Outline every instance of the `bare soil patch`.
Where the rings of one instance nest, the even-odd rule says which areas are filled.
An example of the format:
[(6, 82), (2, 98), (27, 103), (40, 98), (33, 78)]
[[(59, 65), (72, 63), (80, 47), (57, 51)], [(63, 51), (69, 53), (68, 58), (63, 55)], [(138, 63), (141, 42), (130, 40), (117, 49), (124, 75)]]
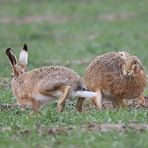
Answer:
[(91, 123), (92, 122), (88, 123), (85, 125), (84, 126), (85, 129), (89, 131), (93, 131), (96, 132), (94, 131), (105, 132), (111, 131), (113, 130), (119, 132), (124, 132), (128, 130), (143, 131), (148, 130), (148, 125), (146, 124), (138, 124), (134, 123), (124, 124), (105, 124)]
[[(145, 106), (139, 105), (138, 99), (130, 100), (124, 100), (128, 107), (131, 108), (137, 108), (135, 109), (142, 108), (140, 109), (144, 108), (142, 109), (148, 108), (148, 98), (146, 95), (145, 98)], [(108, 101), (106, 101), (103, 105), (104, 108), (113, 108), (112, 103)]]
[(22, 24), (27, 24), (36, 23), (34, 22), (39, 23), (45, 21), (51, 23), (63, 23), (67, 21), (69, 19), (65, 16), (57, 16), (53, 15), (55, 16), (27, 16), (20, 18), (2, 18), (0, 19), (0, 23), (6, 24), (10, 24), (12, 23), (21, 25)]
[(109, 14), (105, 14), (98, 16), (98, 20), (99, 19), (107, 21), (111, 21), (124, 20), (128, 20), (132, 18), (133, 16), (134, 18), (134, 14), (132, 13), (111, 13)]
[(48, 134), (50, 136), (64, 135), (68, 135), (68, 134), (73, 132), (76, 129), (80, 130), (78, 131), (89, 132), (102, 132), (102, 133), (114, 131), (119, 132), (124, 132), (132, 130), (132, 131), (141, 132), (148, 131), (148, 124), (128, 123), (130, 124), (101, 124), (94, 122), (90, 122), (79, 126), (79, 127), (72, 126), (68, 127), (53, 127), (49, 128), (45, 127), (35, 127), (34, 129), (32, 128), (20, 128), (14, 129), (10, 127), (0, 127), (0, 132), (13, 131), (22, 134), (29, 134), (33, 132), (33, 130), (38, 131), (36, 132), (42, 136), (46, 134)]

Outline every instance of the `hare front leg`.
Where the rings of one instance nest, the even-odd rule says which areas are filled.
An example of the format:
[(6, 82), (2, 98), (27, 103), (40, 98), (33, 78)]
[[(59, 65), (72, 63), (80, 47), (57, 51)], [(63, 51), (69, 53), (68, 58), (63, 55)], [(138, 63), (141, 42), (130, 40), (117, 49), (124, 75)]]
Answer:
[(94, 105), (95, 105), (97, 109), (102, 109), (102, 95), (101, 90), (97, 90), (96, 93), (96, 97), (92, 98), (92, 101)]
[(82, 111), (82, 105), (85, 99), (86, 98), (80, 97), (79, 97), (76, 104), (76, 110), (80, 112)]
[(124, 101), (123, 99), (120, 99), (119, 103), (121, 107), (122, 108), (126, 108), (127, 106)]
[(22, 106), (25, 110), (25, 108), (28, 109), (26, 108), (31, 109), (35, 112), (37, 112), (40, 106), (40, 103), (32, 97), (25, 96), (27, 97), (21, 97), (17, 99), (17, 105)]
[(32, 108), (34, 112), (38, 112), (39, 106), (40, 108), (40, 103), (36, 100), (33, 98), (31, 100), (32, 104)]
[(112, 100), (112, 101), (114, 108), (123, 108), (127, 107), (122, 98), (115, 98), (113, 99)]
[(60, 97), (58, 102), (57, 109), (58, 112), (62, 112), (63, 109), (65, 104), (65, 100), (66, 100), (69, 94), (70, 90), (70, 86), (66, 86), (64, 90), (64, 92), (63, 96)]

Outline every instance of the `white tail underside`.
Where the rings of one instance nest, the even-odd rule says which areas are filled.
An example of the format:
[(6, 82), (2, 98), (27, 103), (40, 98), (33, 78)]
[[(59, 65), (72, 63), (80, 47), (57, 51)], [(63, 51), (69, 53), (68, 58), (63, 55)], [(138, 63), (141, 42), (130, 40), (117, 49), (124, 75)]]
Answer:
[(91, 97), (96, 97), (96, 93), (91, 91), (77, 91), (74, 96), (77, 97), (83, 97), (89, 99), (93, 98)]

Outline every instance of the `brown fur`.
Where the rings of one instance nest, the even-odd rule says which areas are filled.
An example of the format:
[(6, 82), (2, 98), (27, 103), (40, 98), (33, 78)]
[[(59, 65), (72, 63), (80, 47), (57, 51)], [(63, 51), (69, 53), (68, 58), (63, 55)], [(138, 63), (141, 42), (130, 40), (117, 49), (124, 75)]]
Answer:
[[(72, 70), (68, 68), (60, 66), (51, 66), (43, 67), (27, 72), (26, 71), (27, 61), (28, 55), (27, 51), (27, 47), (25, 44), (24, 47), (21, 52), (19, 62), (18, 62), (12, 49), (10, 48), (6, 50), (6, 53), (10, 61), (14, 75), (12, 81), (12, 87), (13, 93), (16, 98), (18, 103), (24, 106), (28, 106), (36, 110), (43, 104), (47, 101), (50, 101), (55, 98), (60, 97), (58, 103), (57, 109), (60, 113), (62, 111), (65, 103), (65, 101), (69, 96), (73, 96), (73, 95), (77, 90), (79, 88), (83, 88), (84, 86), (79, 75)], [(81, 106), (82, 105), (78, 106), (78, 110), (81, 110)]]
[[(146, 86), (146, 77), (143, 66), (142, 65), (138, 57), (129, 55), (128, 53), (124, 52), (112, 52), (96, 57), (91, 63), (88, 67), (85, 73), (85, 79), (87, 87), (92, 90), (95, 91), (101, 90), (101, 93), (103, 97), (108, 98), (112, 100), (114, 106), (122, 107), (126, 107), (123, 101), (123, 99), (131, 99), (138, 98), (141, 100), (145, 86)], [(140, 101), (144, 104), (144, 100)]]

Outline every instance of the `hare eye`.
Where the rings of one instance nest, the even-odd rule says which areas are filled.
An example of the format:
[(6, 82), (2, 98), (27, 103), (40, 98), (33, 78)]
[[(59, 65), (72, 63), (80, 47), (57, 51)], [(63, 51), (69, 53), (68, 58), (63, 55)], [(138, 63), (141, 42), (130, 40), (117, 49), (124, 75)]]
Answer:
[(134, 60), (133, 64), (137, 64), (137, 60)]

